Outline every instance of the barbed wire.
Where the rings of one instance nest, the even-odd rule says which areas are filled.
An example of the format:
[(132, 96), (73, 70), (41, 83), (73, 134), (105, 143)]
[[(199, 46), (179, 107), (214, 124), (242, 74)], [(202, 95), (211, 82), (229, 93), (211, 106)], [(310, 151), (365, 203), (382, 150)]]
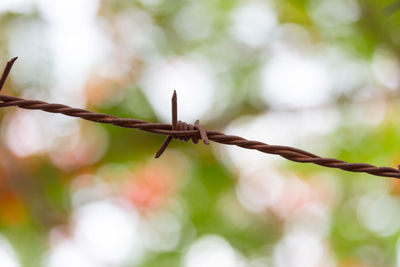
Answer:
[[(177, 120), (177, 96), (175, 90), (172, 99), (172, 124), (158, 123), (152, 123), (142, 120), (123, 118), (105, 114), (92, 112), (84, 109), (76, 108), (61, 104), (51, 103), (35, 100), (29, 100), (10, 96), (0, 95), (0, 107), (16, 106), (24, 109), (41, 110), (46, 112), (63, 114), (67, 116), (76, 117), (95, 122), (114, 125), (121, 127), (138, 129), (144, 131), (168, 136), (155, 155), (156, 158), (160, 157), (167, 147), (172, 139), (178, 139), (184, 141), (191, 141), (196, 144), (201, 139), (206, 146), (211, 141), (227, 145), (233, 145), (248, 149), (257, 150), (264, 153), (279, 155), (291, 161), (302, 163), (311, 163), (322, 166), (332, 168), (336, 168), (352, 172), (362, 172), (377, 176), (400, 178), (400, 170), (389, 167), (379, 167), (364, 163), (351, 163), (332, 158), (324, 158), (303, 150), (289, 146), (271, 145), (262, 142), (249, 140), (238, 136), (228, 135), (217, 131), (205, 130), (197, 120), (194, 125), (183, 122)], [(7, 64), (1, 77), (0, 82), (0, 91), (6, 80), (11, 69), (17, 58), (12, 58)]]

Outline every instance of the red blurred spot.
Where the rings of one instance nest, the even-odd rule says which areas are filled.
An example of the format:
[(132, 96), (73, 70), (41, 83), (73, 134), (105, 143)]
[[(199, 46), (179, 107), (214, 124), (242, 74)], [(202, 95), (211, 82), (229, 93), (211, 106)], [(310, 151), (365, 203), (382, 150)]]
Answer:
[(138, 208), (142, 210), (155, 209), (163, 205), (171, 194), (173, 193), (173, 188), (176, 180), (174, 179), (170, 169), (164, 166), (150, 165), (136, 171), (131, 179), (127, 183), (123, 189), (125, 197)]

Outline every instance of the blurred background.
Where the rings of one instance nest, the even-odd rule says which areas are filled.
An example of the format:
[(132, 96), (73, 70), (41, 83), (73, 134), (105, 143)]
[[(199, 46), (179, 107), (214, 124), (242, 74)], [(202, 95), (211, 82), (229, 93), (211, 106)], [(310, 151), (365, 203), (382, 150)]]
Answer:
[[(400, 4), (394, 0), (272, 0), (268, 1), (188, 0), (0, 0), (0, 61), (2, 66), (13, 56), (19, 56), (2, 94), (59, 103), (114, 115), (156, 122), (170, 122), (170, 101), (174, 88), (178, 94), (179, 119), (192, 123), (199, 118), (204, 127), (272, 144), (295, 146), (320, 155), (349, 161), (396, 167), (400, 160), (400, 86)], [(306, 164), (291, 163), (279, 157), (213, 143), (209, 146), (187, 144), (174, 140), (163, 156), (155, 161), (154, 155), (165, 137), (139, 131), (98, 124), (56, 114), (12, 108), (1, 109), (0, 146), (0, 267), (46, 266), (55, 267), (181, 266), (186, 267), (336, 266), (347, 267), (372, 266), (400, 266), (400, 183), (393, 179), (353, 173)]]

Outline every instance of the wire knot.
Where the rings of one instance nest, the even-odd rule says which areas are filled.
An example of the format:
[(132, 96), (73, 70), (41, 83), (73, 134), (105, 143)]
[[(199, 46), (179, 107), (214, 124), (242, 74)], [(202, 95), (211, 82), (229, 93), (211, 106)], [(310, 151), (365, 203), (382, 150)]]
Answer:
[(199, 120), (196, 120), (195, 124), (189, 124), (185, 122), (179, 121), (177, 119), (177, 95), (174, 89), (172, 100), (172, 131), (175, 133), (191, 131), (197, 130), (199, 134), (177, 135), (169, 135), (165, 140), (156, 154), (154, 158), (159, 158), (166, 149), (173, 138), (183, 141), (187, 142), (191, 139), (194, 144), (198, 143), (199, 139), (201, 139), (205, 145), (209, 145), (207, 133), (203, 127), (199, 124)]

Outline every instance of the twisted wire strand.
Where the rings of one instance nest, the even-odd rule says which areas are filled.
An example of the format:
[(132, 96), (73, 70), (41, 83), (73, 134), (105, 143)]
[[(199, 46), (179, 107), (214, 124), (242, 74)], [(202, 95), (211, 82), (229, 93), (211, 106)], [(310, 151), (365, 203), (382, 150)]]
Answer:
[[(184, 141), (192, 140), (195, 145), (200, 140), (207, 145), (209, 140), (226, 145), (233, 145), (248, 149), (257, 150), (264, 153), (279, 155), (291, 161), (302, 163), (311, 163), (322, 166), (332, 168), (336, 168), (352, 172), (362, 172), (377, 176), (400, 178), (400, 171), (390, 167), (379, 167), (364, 163), (351, 163), (332, 158), (323, 158), (309, 152), (296, 148), (288, 146), (272, 145), (257, 141), (248, 140), (239, 136), (229, 135), (216, 131), (204, 130), (197, 120), (194, 125), (183, 122), (177, 120), (177, 106), (176, 93), (175, 91), (172, 100), (172, 124), (158, 123), (152, 123), (142, 120), (123, 118), (105, 114), (92, 112), (84, 109), (76, 108), (61, 104), (51, 103), (35, 100), (29, 100), (10, 96), (0, 95), (0, 108), (5, 107), (16, 106), (24, 109), (37, 110), (41, 110), (46, 112), (63, 114), (67, 116), (76, 117), (94, 122), (101, 123), (110, 124), (121, 127), (138, 129), (144, 131), (168, 136), (155, 156), (158, 157), (163, 153), (172, 139), (178, 139)], [(0, 81), (0, 91), (4, 83), (6, 78), (16, 58), (9, 61)]]
[[(179, 122), (179, 127), (174, 130), (171, 124), (153, 123), (135, 119), (121, 118), (107, 114), (97, 113), (82, 109), (70, 107), (66, 105), (49, 103), (35, 100), (28, 100), (16, 97), (0, 95), (0, 107), (16, 106), (24, 109), (39, 110), (54, 113), (58, 113), (73, 117), (76, 117), (95, 122), (115, 125), (120, 127), (133, 128), (153, 133), (167, 135), (187, 142), (190, 138), (195, 143), (202, 138), (198, 126), (189, 125), (185, 123)], [(309, 152), (289, 146), (271, 145), (261, 142), (248, 140), (239, 136), (227, 135), (222, 132), (205, 130), (205, 132), (209, 140), (219, 143), (229, 145), (235, 145), (243, 148), (257, 150), (264, 153), (279, 155), (289, 160), (301, 163), (312, 163), (326, 167), (335, 168), (353, 172), (363, 172), (378, 176), (400, 178), (400, 174), (399, 170), (389, 167), (377, 167), (369, 164), (361, 163), (350, 163), (340, 160), (332, 158), (322, 158)]]

